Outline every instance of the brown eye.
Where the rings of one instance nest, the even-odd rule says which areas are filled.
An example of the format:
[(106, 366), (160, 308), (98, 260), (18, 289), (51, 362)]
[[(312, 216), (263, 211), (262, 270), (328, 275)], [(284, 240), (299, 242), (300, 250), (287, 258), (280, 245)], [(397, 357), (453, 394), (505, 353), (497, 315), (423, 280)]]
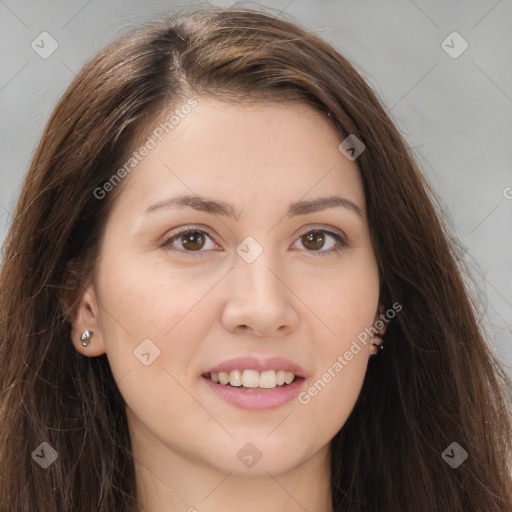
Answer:
[(202, 256), (210, 249), (215, 249), (215, 243), (211, 235), (205, 231), (197, 229), (186, 228), (182, 228), (169, 238), (162, 244), (168, 250), (179, 253), (184, 253), (191, 256)]
[(343, 235), (328, 230), (318, 229), (314, 230), (311, 230), (305, 233), (298, 239), (296, 243), (301, 243), (306, 252), (310, 252), (318, 254), (320, 256), (325, 256), (337, 253), (349, 245)]
[[(210, 250), (215, 250), (215, 243), (212, 237), (208, 232), (198, 229), (182, 228), (164, 242), (163, 247), (174, 252), (185, 254), (192, 256), (202, 256)], [(295, 243), (300, 242), (306, 252), (311, 252), (322, 256), (337, 253), (349, 245), (343, 236), (333, 231), (318, 229), (305, 232)]]
[(192, 231), (181, 235), (182, 241), (182, 246), (186, 249), (194, 251), (202, 249), (205, 243), (205, 238), (201, 232), (197, 231)]
[(302, 236), (302, 242), (304, 246), (308, 249), (313, 250), (317, 250), (322, 248), (325, 242), (325, 237), (322, 231), (312, 231)]

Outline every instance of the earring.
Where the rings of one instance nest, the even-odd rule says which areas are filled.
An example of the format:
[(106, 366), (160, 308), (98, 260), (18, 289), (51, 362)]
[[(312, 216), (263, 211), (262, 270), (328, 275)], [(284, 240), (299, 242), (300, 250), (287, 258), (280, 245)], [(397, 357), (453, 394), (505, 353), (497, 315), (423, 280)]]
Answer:
[[(370, 344), (376, 347), (377, 347), (377, 352), (374, 353), (369, 356), (372, 357), (378, 354), (379, 349), (382, 350), (384, 349), (383, 343), (378, 344), (373, 342)], [(375, 337), (378, 337), (383, 340), (384, 336), (381, 334), (376, 332)]]
[(82, 333), (81, 338), (82, 344), (85, 348), (90, 342), (90, 340), (93, 334), (94, 334), (93, 331), (87, 330), (86, 330)]

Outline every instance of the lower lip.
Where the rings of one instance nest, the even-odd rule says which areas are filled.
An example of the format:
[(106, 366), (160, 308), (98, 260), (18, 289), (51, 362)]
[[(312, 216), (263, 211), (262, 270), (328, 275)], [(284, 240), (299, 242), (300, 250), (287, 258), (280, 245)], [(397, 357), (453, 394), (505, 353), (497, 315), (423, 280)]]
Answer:
[(305, 379), (301, 378), (290, 384), (283, 387), (267, 391), (250, 391), (243, 388), (236, 387), (215, 383), (208, 378), (202, 377), (206, 384), (221, 398), (225, 401), (239, 408), (250, 410), (269, 410), (278, 408), (291, 401), (299, 394), (300, 390), (303, 386)]

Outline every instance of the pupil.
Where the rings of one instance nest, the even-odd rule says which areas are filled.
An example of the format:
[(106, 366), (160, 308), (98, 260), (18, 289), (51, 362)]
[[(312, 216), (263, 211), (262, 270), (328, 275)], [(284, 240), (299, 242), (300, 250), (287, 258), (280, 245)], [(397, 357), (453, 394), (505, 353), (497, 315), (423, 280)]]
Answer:
[(309, 233), (305, 236), (305, 238), (307, 243), (303, 244), (307, 247), (309, 243), (310, 244), (310, 248), (317, 249), (318, 249), (322, 248), (325, 239), (323, 233), (319, 231), (314, 231)]
[(183, 247), (191, 249), (201, 249), (204, 244), (204, 238), (200, 232), (192, 232), (185, 235), (183, 242)]

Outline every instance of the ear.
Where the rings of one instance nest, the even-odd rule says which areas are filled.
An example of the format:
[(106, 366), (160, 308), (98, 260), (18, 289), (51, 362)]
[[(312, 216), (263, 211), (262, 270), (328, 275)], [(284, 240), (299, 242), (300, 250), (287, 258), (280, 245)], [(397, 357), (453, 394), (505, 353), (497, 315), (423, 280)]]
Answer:
[[(387, 323), (386, 318), (384, 314), (385, 308), (383, 304), (380, 304), (374, 320), (374, 326), (378, 329), (379, 335), (375, 335), (372, 339), (370, 349), (370, 355), (374, 355), (378, 353), (380, 349), (378, 347), (382, 345), (383, 341), (382, 337), (383, 337), (387, 329)], [(379, 346), (375, 346), (375, 344)]]
[[(85, 356), (93, 357), (104, 354), (106, 350), (99, 312), (99, 308), (95, 293), (94, 286), (90, 285), (81, 295), (73, 308), (68, 315), (68, 319), (71, 325), (71, 340), (76, 350)], [(88, 345), (84, 347), (81, 339), (82, 333), (87, 330), (93, 332)]]

